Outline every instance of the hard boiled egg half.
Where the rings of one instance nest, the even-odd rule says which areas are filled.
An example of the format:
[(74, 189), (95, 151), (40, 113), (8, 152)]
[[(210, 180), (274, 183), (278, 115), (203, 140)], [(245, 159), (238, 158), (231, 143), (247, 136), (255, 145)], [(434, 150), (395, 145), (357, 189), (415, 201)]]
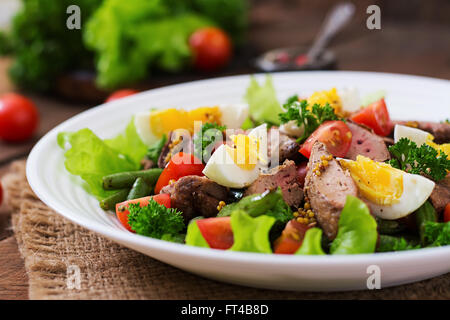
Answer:
[(394, 140), (396, 144), (401, 138), (407, 138), (412, 141), (416, 143), (417, 146), (421, 146), (422, 144), (426, 144), (437, 150), (438, 152), (441, 151), (445, 153), (450, 160), (450, 143), (442, 144), (438, 144), (434, 142), (434, 136), (427, 132), (416, 128), (396, 124), (394, 130)]
[(341, 159), (340, 162), (343, 167), (348, 169), (360, 192), (361, 198), (365, 199), (372, 213), (381, 218), (391, 220), (399, 219), (408, 215), (420, 207), (430, 196), (435, 186), (434, 182), (422, 176), (414, 174), (410, 174), (398, 169), (393, 168), (388, 164), (380, 162), (376, 162), (364, 156), (358, 155), (356, 161)]
[(261, 169), (267, 167), (267, 125), (263, 124), (249, 132), (248, 135), (242, 134), (233, 135), (229, 138), (233, 141), (232, 145), (223, 144), (214, 152), (203, 170), (203, 174), (210, 179), (221, 185), (232, 188), (243, 188), (251, 184), (258, 178)]
[(137, 133), (145, 144), (150, 145), (160, 139), (164, 135), (176, 129), (185, 129), (193, 133), (194, 131), (194, 121), (201, 121), (203, 124), (207, 122), (223, 125), (230, 129), (240, 128), (242, 124), (248, 116), (248, 105), (244, 104), (228, 104), (209, 107), (202, 107), (190, 110), (178, 109), (174, 108), (157, 110), (139, 113), (135, 115), (134, 122)]

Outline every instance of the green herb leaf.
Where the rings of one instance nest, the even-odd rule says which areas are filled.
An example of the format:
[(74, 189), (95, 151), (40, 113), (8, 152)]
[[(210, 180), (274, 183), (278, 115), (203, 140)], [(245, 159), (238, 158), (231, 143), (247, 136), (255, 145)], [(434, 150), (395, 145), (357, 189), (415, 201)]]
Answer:
[(415, 243), (408, 241), (404, 238), (402, 237), (398, 237), (387, 235), (380, 235), (379, 238), (379, 244), (377, 250), (377, 252), (387, 252), (398, 251), (411, 250), (420, 248), (420, 244)]
[(228, 250), (235, 251), (255, 252), (266, 253), (271, 253), (272, 251), (269, 239), (269, 232), (276, 220), (275, 218), (264, 215), (254, 218), (250, 217), (245, 211), (237, 210), (231, 214), (231, 226), (233, 231), (234, 241), (234, 245)]
[(303, 241), (301, 247), (297, 250), (296, 255), (325, 255), (325, 253), (322, 248), (321, 243), (322, 234), (322, 230), (318, 228), (312, 228), (308, 230), (307, 231)]
[(160, 140), (159, 140), (149, 147), (149, 148), (146, 155), (148, 159), (152, 161), (155, 165), (156, 164), (163, 148), (167, 141), (167, 136), (164, 134), (161, 138)]
[(331, 245), (330, 252), (333, 254), (349, 254), (372, 253), (375, 251), (377, 239), (377, 225), (375, 220), (371, 215), (369, 210), (366, 204), (358, 198), (351, 196), (347, 196), (346, 203), (340, 215), (338, 233)]
[(450, 222), (442, 223), (427, 221), (424, 225), (424, 234), (426, 242), (430, 245), (427, 246), (439, 246), (450, 245)]
[(182, 213), (173, 208), (167, 208), (163, 205), (159, 204), (152, 199), (149, 202), (147, 206), (141, 207), (139, 203), (133, 204), (129, 204), (129, 209), (128, 222), (132, 230), (136, 231), (137, 234), (148, 236), (154, 238), (160, 239), (164, 236), (165, 239), (171, 239), (178, 238), (185, 227)]
[(201, 130), (195, 135), (193, 139), (194, 149), (194, 155), (205, 163), (208, 161), (211, 155), (215, 142), (223, 140), (223, 131), (226, 130), (226, 126), (221, 126), (216, 123), (206, 123), (202, 125)]
[(286, 111), (278, 115), (281, 123), (286, 123), (290, 121), (295, 121), (298, 127), (304, 128), (303, 135), (296, 140), (300, 143), (307, 139), (323, 122), (331, 120), (339, 120), (333, 109), (327, 102), (324, 107), (314, 103), (310, 111), (308, 108), (308, 104), (306, 100), (298, 101), (297, 95), (289, 98), (283, 107)]
[(424, 174), (432, 178), (433, 180), (438, 181), (444, 179), (449, 169), (450, 171), (450, 159), (448, 159), (446, 154), (441, 151), (438, 152), (437, 150), (428, 145), (424, 144), (419, 147), (417, 147), (416, 143), (406, 138), (401, 138), (395, 145), (388, 147), (392, 157), (388, 162), (391, 166), (413, 174)]

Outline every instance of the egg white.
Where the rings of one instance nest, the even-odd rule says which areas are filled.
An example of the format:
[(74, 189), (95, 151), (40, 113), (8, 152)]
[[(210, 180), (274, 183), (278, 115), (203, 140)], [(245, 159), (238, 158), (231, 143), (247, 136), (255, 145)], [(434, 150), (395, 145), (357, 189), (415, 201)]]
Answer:
[(419, 129), (397, 124), (394, 129), (394, 142), (396, 143), (402, 138), (407, 138), (417, 144), (417, 146), (421, 146), (421, 145), (426, 143), (430, 136), (431, 135), (427, 132)]
[(375, 204), (367, 200), (367, 203), (372, 213), (383, 219), (392, 220), (398, 219), (406, 216), (418, 209), (429, 197), (434, 189), (435, 183), (429, 179), (419, 175), (414, 174), (404, 173), (403, 176), (403, 192), (398, 202), (388, 205), (381, 205)]
[(222, 125), (225, 125), (229, 129), (236, 129), (241, 128), (244, 121), (248, 118), (249, 110), (248, 105), (243, 103), (239, 103), (235, 104), (223, 104), (218, 106), (221, 112), (221, 121)]
[(208, 161), (203, 171), (203, 174), (210, 179), (223, 186), (234, 188), (243, 188), (250, 185), (252, 183), (258, 178), (260, 169), (258, 164), (251, 170), (244, 170), (234, 163), (233, 159), (225, 149), (230, 147), (226, 145), (221, 145), (212, 155)]
[(148, 112), (143, 112), (137, 113), (134, 117), (134, 122), (137, 134), (142, 139), (143, 143), (149, 146), (159, 140), (160, 138), (153, 134), (153, 133), (150, 126), (150, 111), (146, 111)]

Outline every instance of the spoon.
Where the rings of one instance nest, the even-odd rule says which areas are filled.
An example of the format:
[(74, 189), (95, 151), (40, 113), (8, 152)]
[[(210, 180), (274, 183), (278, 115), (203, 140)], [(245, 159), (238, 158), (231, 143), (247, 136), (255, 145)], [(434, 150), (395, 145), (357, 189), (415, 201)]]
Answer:
[(350, 2), (347, 2), (338, 4), (332, 8), (325, 19), (319, 32), (309, 50), (304, 55), (304, 49), (297, 47), (275, 49), (267, 52), (255, 60), (256, 66), (264, 71), (272, 71), (294, 69), (312, 69), (321, 65), (334, 61), (334, 55), (330, 52), (325, 51), (326, 47), (334, 36), (349, 22), (353, 15), (355, 10), (354, 4)]

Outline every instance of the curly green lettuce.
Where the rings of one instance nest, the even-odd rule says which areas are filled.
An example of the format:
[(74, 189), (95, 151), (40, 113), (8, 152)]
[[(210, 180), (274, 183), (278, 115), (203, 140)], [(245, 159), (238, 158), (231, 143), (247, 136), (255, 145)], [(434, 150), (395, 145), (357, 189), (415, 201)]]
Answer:
[(147, 148), (137, 134), (133, 120), (131, 120), (124, 132), (112, 139), (102, 140), (89, 129), (85, 128), (75, 132), (62, 132), (58, 134), (57, 139), (58, 145), (65, 150), (65, 167), (71, 174), (79, 176), (84, 181), (83, 186), (85, 190), (96, 197), (101, 200), (111, 195), (117, 191), (112, 191), (104, 190), (102, 182), (102, 176), (120, 172), (140, 170), (140, 161), (146, 154)]

